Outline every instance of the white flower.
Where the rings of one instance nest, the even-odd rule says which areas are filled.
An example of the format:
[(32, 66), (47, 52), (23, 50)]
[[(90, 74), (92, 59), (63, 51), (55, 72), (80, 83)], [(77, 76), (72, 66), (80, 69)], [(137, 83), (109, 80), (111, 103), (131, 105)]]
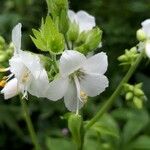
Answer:
[[(28, 92), (33, 95), (39, 97), (44, 97), (46, 92), (48, 83), (49, 83), (48, 78), (46, 71), (42, 65), (38, 56), (33, 54), (29, 52), (22, 51), (21, 48), (21, 26), (22, 26), (19, 22), (19, 24), (15, 26), (12, 32), (12, 41), (14, 45), (15, 49), (14, 52), (14, 56), (10, 59), (9, 63), (10, 67), (9, 68), (11, 73), (12, 73), (8, 78), (7, 80), (10, 80), (6, 84), (1, 92), (2, 93), (4, 94), (5, 99), (7, 99), (11, 98), (21, 92), (23, 95), (23, 97), (27, 97), (27, 92)], [(14, 75), (15, 78), (11, 79)]]
[(143, 32), (144, 31), (146, 38), (146, 40), (143, 44), (144, 46), (141, 45), (141, 49), (145, 48), (145, 52), (148, 58), (149, 57), (150, 59), (150, 19), (147, 19), (141, 23), (142, 27)]
[(103, 92), (108, 85), (108, 81), (107, 77), (103, 75), (106, 71), (108, 66), (107, 55), (106, 54), (102, 52), (95, 55), (89, 58), (87, 58), (82, 54), (76, 51), (70, 50), (65, 50), (60, 59), (59, 70), (60, 68), (60, 76), (56, 79), (50, 83), (49, 88), (47, 94), (47, 98), (51, 100), (56, 100), (60, 99), (64, 97), (65, 106), (71, 111), (76, 111), (78, 114), (78, 110), (83, 106), (87, 99), (87, 96), (93, 97)]
[(142, 29), (147, 37), (148, 38), (150, 38), (150, 19), (147, 19), (141, 23), (142, 27)]
[(148, 41), (146, 42), (145, 51), (146, 55), (150, 58), (150, 41)]
[(85, 31), (91, 30), (92, 28), (96, 26), (95, 19), (94, 17), (90, 15), (86, 12), (84, 11), (80, 11), (76, 13), (74, 11), (70, 10), (69, 9), (68, 14), (69, 18), (71, 22), (75, 22), (79, 25), (80, 31), (80, 32)]

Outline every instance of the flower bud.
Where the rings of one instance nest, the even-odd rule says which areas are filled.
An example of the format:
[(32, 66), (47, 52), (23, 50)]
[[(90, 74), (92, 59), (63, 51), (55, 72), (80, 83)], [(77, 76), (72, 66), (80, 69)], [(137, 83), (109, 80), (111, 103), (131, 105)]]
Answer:
[(61, 33), (66, 34), (67, 30), (68, 32), (69, 25), (69, 21), (68, 14), (67, 13), (69, 12), (64, 9), (62, 9), (62, 10), (59, 17), (59, 29)]
[(132, 92), (128, 92), (125, 97), (125, 99), (129, 101), (130, 100), (132, 100), (133, 96), (134, 96)]
[(128, 60), (128, 58), (124, 55), (122, 55), (118, 57), (118, 61), (123, 62)]
[(87, 32), (83, 32), (81, 33), (80, 33), (76, 42), (76, 44), (78, 47), (82, 45), (86, 42), (87, 34)]
[(56, 5), (58, 8), (59, 9), (68, 9), (68, 0), (54, 0)]
[(134, 88), (132, 85), (126, 83), (125, 85), (124, 83), (124, 87), (125, 91), (131, 91), (132, 92)]
[(144, 92), (142, 90), (138, 88), (134, 88), (134, 94), (137, 96), (144, 96)]
[(141, 109), (143, 107), (143, 103), (142, 99), (138, 98), (139, 97), (134, 97), (133, 100), (134, 105), (139, 109)]
[(90, 50), (93, 50), (99, 47), (100, 42), (101, 44), (102, 34), (102, 30), (101, 30), (97, 27), (95, 28), (90, 31), (89, 32), (86, 40), (86, 44), (88, 45)]
[(137, 48), (136, 47), (132, 47), (130, 50), (131, 52), (135, 54), (136, 52), (137, 54)]
[(3, 37), (1, 35), (0, 38), (0, 45), (4, 45), (5, 43), (5, 41)]
[(67, 34), (68, 40), (74, 42), (76, 41), (79, 35), (79, 28), (78, 24), (75, 23), (77, 22), (72, 22), (74, 23), (70, 23), (70, 27)]
[[(85, 42), (79, 46), (76, 47), (75, 49), (80, 52), (84, 54), (86, 54), (94, 50), (99, 47), (99, 46), (101, 42), (102, 35), (102, 31), (97, 27), (87, 32), (82, 34), (82, 41), (80, 36), (79, 35), (80, 41), (81, 41)], [(79, 41), (77, 45), (80, 45), (79, 44), (80, 42)]]
[(4, 55), (0, 55), (0, 63), (5, 62), (7, 58), (6, 55), (2, 54)]
[(128, 66), (133, 64), (139, 55), (138, 51), (136, 47), (133, 47), (129, 50), (126, 49), (125, 52), (126, 53), (118, 57), (118, 60), (121, 62), (120, 65), (125, 65), (123, 66), (127, 65), (128, 65)]
[(52, 15), (54, 19), (58, 16), (60, 16), (62, 10), (66, 10), (67, 12), (68, 8), (68, 1), (66, 0), (46, 0), (48, 7), (49, 14), (50, 12), (51, 14)]
[(145, 32), (141, 29), (139, 29), (136, 34), (136, 36), (139, 42), (140, 41), (145, 41), (146, 40), (146, 36)]

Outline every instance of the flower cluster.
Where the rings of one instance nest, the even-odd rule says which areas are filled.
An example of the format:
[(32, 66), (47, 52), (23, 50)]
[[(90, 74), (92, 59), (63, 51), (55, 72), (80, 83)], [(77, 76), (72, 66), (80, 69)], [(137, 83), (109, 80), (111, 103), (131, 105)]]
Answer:
[(146, 99), (146, 97), (142, 89), (143, 84), (142, 83), (134, 84), (136, 85), (126, 84), (128, 83), (124, 84), (125, 99), (128, 101), (132, 101), (135, 106), (140, 109), (143, 107), (143, 103)]
[[(28, 99), (28, 93), (37, 97), (41, 97), (46, 98), (53, 101), (56, 101), (63, 98), (66, 107), (71, 111), (78, 113), (80, 108), (82, 108), (87, 101), (88, 97), (93, 97), (98, 95), (104, 91), (108, 86), (108, 78), (104, 75), (107, 69), (108, 65), (107, 55), (103, 52), (93, 55), (94, 50), (100, 47), (101, 43), (101, 39), (102, 33), (100, 29), (96, 27), (95, 18), (84, 11), (80, 11), (76, 13), (71, 10), (66, 11), (68, 12), (64, 11), (66, 21), (68, 22), (68, 26), (66, 33), (62, 32), (61, 15), (56, 26), (56, 18), (54, 13), (52, 17), (48, 16), (42, 23), (41, 28), (38, 30), (33, 29), (34, 37), (32, 35), (31, 38), (38, 49), (44, 51), (39, 55), (31, 52), (21, 50), (21, 23), (17, 24), (12, 31), (12, 41), (14, 48), (14, 52), (12, 57), (9, 61), (9, 68), (1, 68), (0, 72), (5, 71), (10, 73), (10, 75), (6, 76), (2, 79), (1, 83), (3, 83), (3, 88), (0, 92), (4, 94), (4, 99), (9, 99), (19, 94), (22, 94), (24, 98)], [(49, 69), (46, 68), (44, 62), (40, 56), (41, 54), (44, 58), (49, 57), (49, 59), (44, 61), (49, 65)], [(88, 54), (92, 52), (91, 56)], [(68, 8), (65, 6), (65, 10)]]

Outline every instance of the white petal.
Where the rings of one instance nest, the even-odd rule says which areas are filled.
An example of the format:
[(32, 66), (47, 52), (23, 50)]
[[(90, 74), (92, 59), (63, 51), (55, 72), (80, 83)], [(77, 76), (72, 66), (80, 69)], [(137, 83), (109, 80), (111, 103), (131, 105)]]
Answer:
[(46, 93), (49, 85), (49, 83), (46, 72), (44, 69), (40, 74), (40, 75), (36, 80), (33, 76), (30, 83), (30, 84), (28, 88), (28, 92), (32, 95), (36, 96), (37, 97), (46, 97)]
[(10, 80), (5, 86), (2, 90), (2, 91), (0, 92), (4, 94), (4, 98), (7, 99), (9, 99), (17, 95), (18, 93), (17, 80), (15, 77), (14, 79)]
[(73, 21), (77, 22), (76, 13), (74, 11), (70, 10), (68, 12), (68, 16), (71, 22), (75, 22)]
[(77, 14), (77, 19), (79, 24), (80, 30), (80, 32), (90, 30), (94, 27), (96, 26), (95, 19), (95, 18), (87, 13), (88, 12), (83, 11), (79, 11)]
[(150, 42), (147, 42), (146, 45), (145, 51), (147, 56), (150, 58)]
[(148, 37), (150, 37), (150, 19), (148, 19), (146, 20), (141, 23), (142, 27), (143, 30)]
[(12, 33), (12, 41), (15, 47), (15, 52), (17, 53), (21, 48), (21, 27), (22, 27), (21, 23), (19, 23), (13, 28)]
[(14, 74), (17, 79), (20, 79), (23, 71), (24, 71), (25, 66), (24, 65), (22, 62), (22, 61), (19, 56), (20, 55), (16, 54), (9, 60), (10, 70), (13, 74)]
[(59, 78), (61, 79), (57, 79), (51, 82), (49, 85), (48, 89), (46, 93), (46, 97), (50, 100), (56, 101), (64, 97), (65, 94), (68, 87), (68, 78)]
[(85, 72), (89, 73), (104, 74), (106, 72), (108, 65), (108, 60), (107, 56), (104, 52), (100, 52), (102, 53), (99, 53), (87, 59), (86, 63), (83, 65), (83, 70), (84, 68)]
[(69, 82), (69, 85), (66, 93), (64, 97), (64, 101), (66, 108), (70, 111), (75, 112), (77, 109), (77, 101), (79, 101), (79, 110), (82, 106), (83, 107), (84, 104), (78, 99), (76, 86), (73, 80)]
[(108, 86), (108, 80), (106, 76), (98, 74), (86, 74), (82, 80), (81, 78), (80, 84), (81, 88), (83, 91), (84, 92), (89, 96), (93, 97), (98, 95), (104, 91)]
[[(36, 55), (29, 52), (24, 51), (20, 51), (19, 54), (20, 58), (22, 61), (22, 62), (26, 67), (27, 68), (28, 68), (34, 77), (34, 78), (38, 79), (40, 75), (42, 71), (43, 73), (43, 70), (45, 70), (41, 62), (39, 57)], [(45, 76), (47, 76), (46, 70), (45, 72)], [(48, 80), (48, 77), (47, 78)]]
[(86, 57), (82, 54), (76, 51), (71, 50), (67, 50), (65, 51), (64, 51), (60, 59), (60, 74), (63, 76), (69, 75), (80, 68), (85, 62), (86, 61)]

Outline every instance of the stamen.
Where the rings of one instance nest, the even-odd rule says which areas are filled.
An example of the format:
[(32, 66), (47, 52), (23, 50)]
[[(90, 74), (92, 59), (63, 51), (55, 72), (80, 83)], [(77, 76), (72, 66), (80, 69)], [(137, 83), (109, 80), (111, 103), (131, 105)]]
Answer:
[(0, 72), (5, 72), (9, 71), (9, 68), (0, 68)]
[(79, 81), (77, 77), (78, 76), (74, 76), (74, 81), (76, 86), (77, 92), (77, 101), (76, 114), (77, 116), (79, 113), (79, 106), (81, 100), (82, 102), (80, 95), (80, 86)]
[(30, 78), (30, 74), (31, 74), (29, 70), (27, 69), (26, 68), (22, 75), (21, 80), (22, 83), (24, 84), (28, 82)]
[(23, 92), (22, 91), (23, 94), (22, 99), (24, 99), (28, 100), (28, 97), (27, 86), (25, 86)]

